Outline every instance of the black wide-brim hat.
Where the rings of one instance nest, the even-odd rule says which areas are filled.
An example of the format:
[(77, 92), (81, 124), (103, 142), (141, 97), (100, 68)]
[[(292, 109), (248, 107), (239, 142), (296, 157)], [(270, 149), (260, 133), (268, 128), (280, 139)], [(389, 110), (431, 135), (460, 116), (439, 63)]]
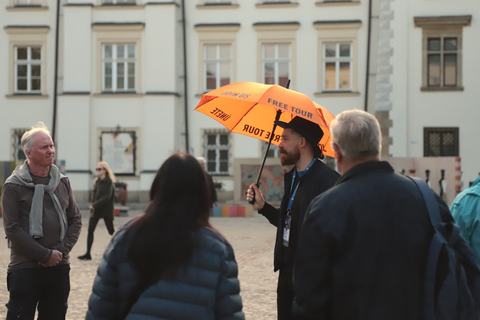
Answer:
[(324, 158), (323, 154), (318, 145), (324, 134), (321, 128), (318, 124), (297, 116), (288, 123), (281, 121), (275, 121), (275, 124), (285, 129), (290, 128), (298, 133), (308, 141), (311, 145), (313, 149), (315, 156), (322, 159)]

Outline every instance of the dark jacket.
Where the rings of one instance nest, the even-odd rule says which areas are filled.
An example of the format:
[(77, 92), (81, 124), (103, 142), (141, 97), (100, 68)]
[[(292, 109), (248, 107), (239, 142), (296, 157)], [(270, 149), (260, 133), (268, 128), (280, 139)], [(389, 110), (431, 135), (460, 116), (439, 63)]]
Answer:
[[(297, 319), (364, 320), (406, 320), (423, 319), (423, 288), (427, 254), (433, 231), (421, 193), (413, 182), (406, 177), (396, 174), (388, 162), (373, 161), (359, 165), (349, 170), (340, 178), (335, 187), (316, 198), (307, 211), (297, 253), (294, 274), (294, 286), (296, 294), (294, 309)], [(448, 206), (436, 195), (443, 220), (453, 222)]]
[(113, 220), (114, 216), (115, 189), (112, 180), (107, 174), (103, 180), (97, 178), (94, 185), (93, 194), (92, 205), (94, 209), (93, 213), (91, 213), (91, 217), (94, 217), (98, 219), (104, 218), (105, 219)]
[[(295, 221), (299, 222), (303, 221), (304, 215), (311, 201), (320, 194), (333, 186), (340, 176), (339, 173), (329, 167), (322, 162), (317, 160), (306, 174), (301, 179), (292, 207), (292, 216), (297, 215)], [(277, 229), (274, 257), (274, 271), (276, 271), (286, 264), (292, 267), (298, 240), (298, 234), (300, 233), (301, 223), (297, 223), (297, 225), (292, 224), (292, 229), (297, 228), (291, 231), (290, 240), (290, 250), (288, 259), (284, 257), (283, 236), (283, 230), (286, 213), (290, 196), (290, 190), (293, 174), (293, 169), (284, 175), (284, 186), (285, 192), (279, 209), (278, 209), (267, 203), (259, 212), (267, 218)]]
[[(171, 272), (164, 274), (158, 282), (145, 290), (130, 310), (126, 320), (180, 319), (212, 320), (217, 319), (243, 320), (242, 301), (239, 294), (240, 289), (237, 266), (232, 248), (226, 239), (212, 229), (201, 228), (196, 234), (198, 248), (194, 252), (191, 263), (184, 269), (177, 272)], [(127, 259), (128, 245), (134, 232), (126, 232), (128, 223), (115, 234), (106, 250), (98, 268), (88, 306), (86, 319), (117, 320), (124, 310), (131, 291), (137, 282), (138, 278)]]

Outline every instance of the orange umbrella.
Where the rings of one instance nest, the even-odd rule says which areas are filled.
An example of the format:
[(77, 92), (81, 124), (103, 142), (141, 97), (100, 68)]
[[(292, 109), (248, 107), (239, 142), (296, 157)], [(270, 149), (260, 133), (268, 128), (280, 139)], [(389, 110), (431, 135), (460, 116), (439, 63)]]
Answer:
[[(334, 157), (334, 153), (330, 145), (331, 138), (329, 128), (330, 122), (335, 118), (328, 110), (314, 102), (307, 95), (276, 85), (268, 85), (252, 82), (239, 82), (220, 87), (203, 95), (201, 100), (195, 110), (203, 113), (223, 124), (229, 131), (253, 137), (276, 145), (280, 145), (283, 130), (280, 126), (272, 137), (272, 127), (275, 120), (288, 122), (296, 116), (301, 117), (318, 124), (322, 129), (324, 133), (323, 137), (318, 144), (324, 155)], [(276, 119), (277, 111), (281, 111), (279, 119)]]

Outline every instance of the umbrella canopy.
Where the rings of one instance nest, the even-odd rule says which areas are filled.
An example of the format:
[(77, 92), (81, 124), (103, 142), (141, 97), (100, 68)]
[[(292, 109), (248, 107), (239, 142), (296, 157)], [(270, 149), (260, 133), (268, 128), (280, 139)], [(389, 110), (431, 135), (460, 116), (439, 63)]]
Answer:
[(277, 111), (281, 111), (279, 121), (290, 122), (296, 115), (316, 123), (322, 128), (324, 135), (318, 145), (325, 156), (335, 157), (330, 145), (331, 138), (329, 128), (330, 122), (335, 118), (328, 110), (314, 102), (307, 95), (276, 85), (268, 85), (252, 82), (239, 82), (226, 85), (211, 91), (203, 95), (201, 100), (195, 110), (201, 112), (223, 124), (229, 131), (252, 137), (278, 145), (281, 141), (282, 128), (278, 126), (272, 138), (273, 123), (276, 119)]

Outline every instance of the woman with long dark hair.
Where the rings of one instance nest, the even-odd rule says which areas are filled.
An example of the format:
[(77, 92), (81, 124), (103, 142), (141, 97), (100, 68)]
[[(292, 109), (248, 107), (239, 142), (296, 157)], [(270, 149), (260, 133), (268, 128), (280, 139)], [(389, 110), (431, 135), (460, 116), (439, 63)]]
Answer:
[(238, 277), (238, 271), (232, 247), (209, 223), (210, 196), (204, 171), (194, 157), (185, 153), (175, 153), (164, 162), (153, 181), (150, 193), (150, 201), (144, 213), (130, 221), (117, 232), (106, 250), (97, 272), (89, 302), (86, 319), (196, 319), (244, 319)]

